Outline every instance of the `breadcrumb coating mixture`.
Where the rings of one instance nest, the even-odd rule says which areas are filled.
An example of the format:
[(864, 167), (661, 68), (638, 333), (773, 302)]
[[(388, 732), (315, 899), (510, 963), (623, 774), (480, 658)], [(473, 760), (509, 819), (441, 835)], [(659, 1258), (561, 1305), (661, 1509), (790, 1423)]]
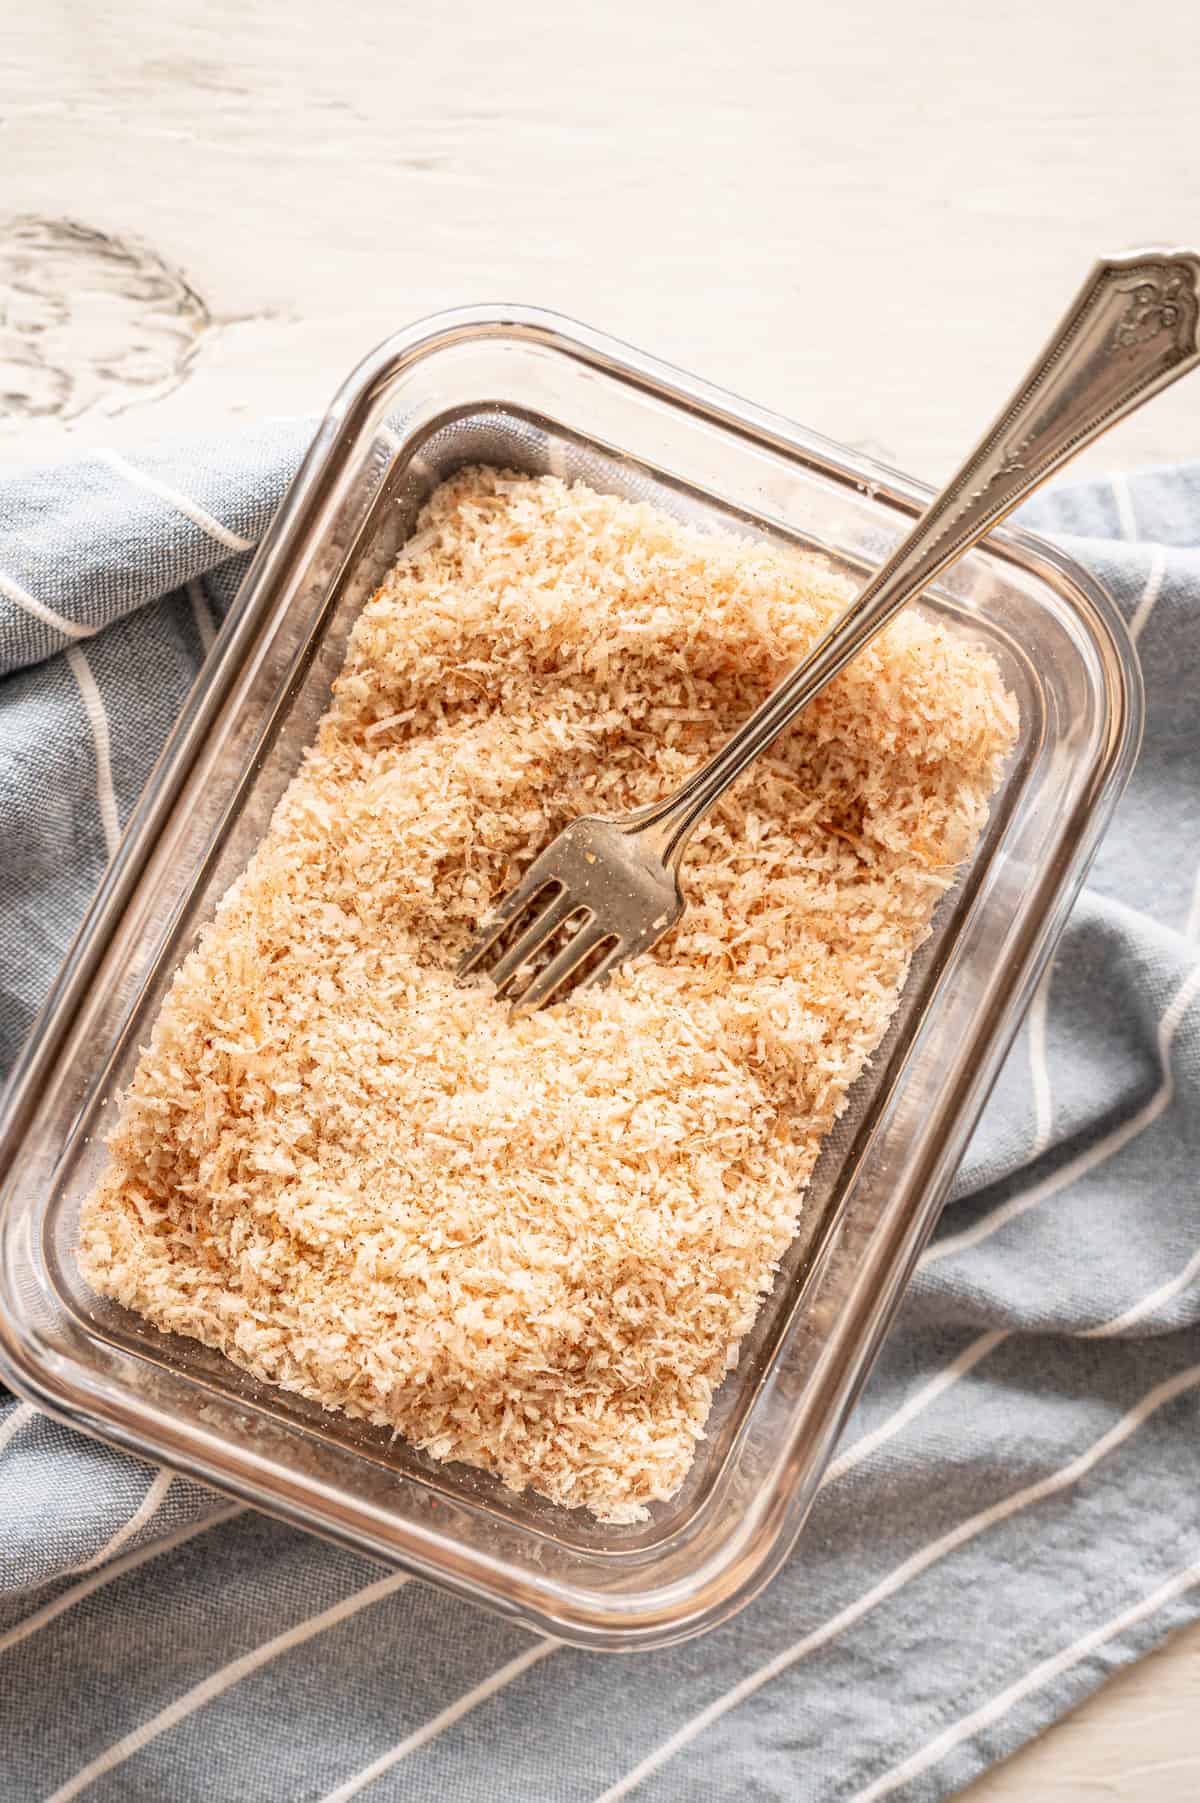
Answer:
[(1017, 710), (989, 654), (913, 611), (903, 614), (806, 712), (699, 829), (684, 868), (688, 910), (673, 934), (606, 987), (511, 1023), (486, 977), (457, 988), (452, 970), (476, 926), (552, 835), (576, 813), (624, 810), (664, 795), (711, 753), (849, 602), (851, 586), (816, 559), (699, 528), (587, 487), (475, 468), (434, 493), (402, 558), (359, 618), (328, 712), (261, 845), (178, 972), (119, 1112), (108, 1171), (82, 1210), (79, 1257), (88, 1282), (163, 1328), (198, 1338), (258, 1377), (399, 1433), (440, 1460), (459, 1460), (609, 1520), (633, 1519), (681, 1485), (710, 1408), (790, 1241), (819, 1147), (883, 1032), (938, 900), (973, 847), (1016, 730)]

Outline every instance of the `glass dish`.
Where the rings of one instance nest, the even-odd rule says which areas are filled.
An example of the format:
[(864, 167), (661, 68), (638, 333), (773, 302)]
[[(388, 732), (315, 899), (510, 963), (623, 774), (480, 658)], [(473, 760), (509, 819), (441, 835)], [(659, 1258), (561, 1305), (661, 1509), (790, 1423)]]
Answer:
[(0, 1376), (58, 1417), (324, 1535), (420, 1574), (556, 1637), (592, 1649), (663, 1645), (715, 1625), (763, 1585), (796, 1540), (826, 1463), (927, 1235), (992, 1081), (1128, 773), (1140, 737), (1141, 683), (1129, 641), (1104, 592), (1057, 551), (1019, 532), (997, 533), (921, 604), (992, 647), (1021, 703), (1021, 735), (973, 862), (939, 909), (933, 934), (916, 959), (894, 1023), (822, 1157), (805, 1203), (804, 1227), (715, 1406), (685, 1488), (640, 1525), (612, 1526), (506, 1491), (483, 1473), (436, 1463), (382, 1433), (260, 1384), (198, 1344), (167, 1336), (87, 1291), (71, 1252), (79, 1203), (100, 1169), (114, 1105), (176, 965), (257, 841), (321, 714), (354, 617), (410, 531), (417, 508), (436, 482), (468, 461), (573, 475), (693, 517), (813, 548), (862, 575), (902, 536), (927, 495), (917, 484), (587, 330), (534, 310), (476, 309), (439, 315), (392, 338), (364, 363), (336, 398), (249, 574), (231, 617), (128, 829), (10, 1085), (0, 1123)]

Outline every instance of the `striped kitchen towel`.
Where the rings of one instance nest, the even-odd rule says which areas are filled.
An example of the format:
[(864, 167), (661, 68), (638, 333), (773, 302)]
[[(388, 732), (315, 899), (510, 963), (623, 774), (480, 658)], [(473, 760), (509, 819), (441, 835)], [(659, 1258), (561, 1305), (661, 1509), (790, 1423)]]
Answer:
[[(1025, 516), (1104, 577), (1137, 636), (1148, 688), (1148, 738), (1135, 777), (965, 1162), (950, 1206), (818, 1501), (800, 1551), (761, 1597), (721, 1630), (674, 1650), (621, 1659), (569, 1651), (67, 1431), (0, 1390), (0, 1798), (5, 1802), (279, 1803), (455, 1799), (455, 1803), (662, 1803), (682, 1797), (848, 1803), (945, 1797), (1200, 1609), (1200, 465), (1051, 492)], [(300, 426), (136, 456), (97, 455), (0, 483), (0, 1065), (11, 1060), (307, 436)]]

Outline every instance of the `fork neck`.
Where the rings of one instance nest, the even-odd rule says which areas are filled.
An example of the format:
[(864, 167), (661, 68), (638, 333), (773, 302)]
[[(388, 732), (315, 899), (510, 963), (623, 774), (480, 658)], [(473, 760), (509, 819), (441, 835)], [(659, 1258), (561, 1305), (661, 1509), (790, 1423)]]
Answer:
[(869, 582), (848, 614), (818, 642), (795, 670), (761, 703), (729, 740), (673, 794), (636, 812), (629, 827), (670, 871), (677, 872), (694, 830), (720, 797), (774, 741), (800, 711), (850, 661), (877, 630), (874, 604), (890, 583), (891, 571), (887, 566)]

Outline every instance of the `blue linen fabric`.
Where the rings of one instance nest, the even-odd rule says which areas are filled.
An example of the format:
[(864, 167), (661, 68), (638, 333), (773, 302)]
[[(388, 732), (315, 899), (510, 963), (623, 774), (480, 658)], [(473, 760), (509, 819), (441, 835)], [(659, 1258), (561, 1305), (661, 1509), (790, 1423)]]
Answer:
[[(1149, 692), (1147, 740), (1130, 788), (960, 1172), (951, 1202), (816, 1505), (799, 1555), (744, 1613), (700, 1642), (623, 1659), (569, 1651), (73, 1433), (0, 1390), (0, 1800), (111, 1803), (332, 1803), (332, 1799), (663, 1803), (676, 1798), (853, 1803), (946, 1797), (1200, 1609), (1200, 463), (1048, 492), (1024, 516), (1101, 576), (1135, 631)], [(116, 839), (304, 447), (306, 426), (278, 424), (252, 434), (23, 472), (0, 483), (0, 984), (0, 1070), (12, 1060)]]

